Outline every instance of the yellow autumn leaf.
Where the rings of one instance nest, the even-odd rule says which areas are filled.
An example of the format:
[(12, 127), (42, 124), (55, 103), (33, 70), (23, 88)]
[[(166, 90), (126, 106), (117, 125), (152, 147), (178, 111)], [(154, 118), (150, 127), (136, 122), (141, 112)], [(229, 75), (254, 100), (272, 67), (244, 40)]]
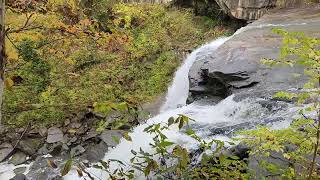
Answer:
[(74, 129), (70, 129), (69, 128), (68, 133), (73, 134), (75, 134), (77, 131)]
[(286, 159), (290, 159), (291, 157), (289, 154), (285, 153), (283, 155)]
[(48, 158), (47, 163), (49, 167), (55, 169), (59, 167), (53, 162), (55, 161), (53, 161), (49, 159)]
[(84, 19), (80, 21), (80, 24), (84, 26), (89, 26), (91, 23), (92, 22), (88, 19)]
[(5, 86), (7, 89), (11, 89), (14, 84), (14, 81), (10, 78), (6, 78), (5, 81)]

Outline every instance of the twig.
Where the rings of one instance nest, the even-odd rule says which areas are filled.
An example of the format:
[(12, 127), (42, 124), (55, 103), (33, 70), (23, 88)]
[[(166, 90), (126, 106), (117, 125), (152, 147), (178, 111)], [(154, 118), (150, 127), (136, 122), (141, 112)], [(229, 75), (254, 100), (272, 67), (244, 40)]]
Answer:
[(7, 32), (5, 35), (11, 44), (18, 50), (20, 49), (16, 46), (16, 45), (8, 35)]
[(21, 28), (13, 30), (9, 30), (9, 28), (6, 33), (6, 34), (11, 33), (18, 33), (25, 30), (31, 30), (42, 26), (32, 27), (28, 27), (33, 23), (29, 23), (32, 17), (35, 13), (32, 13), (28, 16), (26, 13), (26, 20), (24, 24)]
[(25, 31), (37, 29), (40, 29), (44, 26), (34, 26), (32, 27), (28, 27), (30, 28), (24, 27), (26, 28), (21, 28), (13, 30), (8, 30), (7, 32), (8, 34), (13, 33), (19, 33), (23, 31)]
[[(317, 140), (314, 148), (313, 156), (311, 165), (308, 177), (308, 180), (311, 180), (312, 179), (312, 175), (314, 170), (314, 167), (316, 163), (315, 161), (316, 161), (317, 154), (320, 142), (320, 108), (318, 111), (318, 126), (316, 130), (317, 132), (316, 131), (316, 136)], [(319, 83), (319, 87), (320, 85), (320, 78), (318, 79)]]

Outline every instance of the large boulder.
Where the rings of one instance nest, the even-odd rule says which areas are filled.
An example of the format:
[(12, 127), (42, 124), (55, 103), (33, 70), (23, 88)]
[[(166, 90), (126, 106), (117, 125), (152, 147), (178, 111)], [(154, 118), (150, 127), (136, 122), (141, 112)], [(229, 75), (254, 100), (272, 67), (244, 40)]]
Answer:
[(19, 152), (19, 151), (13, 155), (9, 161), (10, 164), (14, 164), (15, 166), (19, 165), (23, 163), (27, 160), (27, 158), (26, 154), (22, 153), (24, 152)]
[(104, 143), (105, 142), (108, 146), (113, 147), (115, 147), (117, 144), (116, 140), (118, 139), (120, 140), (123, 136), (124, 131), (120, 130), (105, 130), (100, 136), (100, 137)]
[[(304, 6), (310, 2), (311, 1), (301, 0), (249, 0), (216, 0), (216, 1), (222, 10), (227, 14), (233, 17), (238, 19), (249, 20), (257, 20), (263, 15), (270, 9), (276, 7), (276, 6), (280, 8), (289, 7), (300, 7)], [(315, 0), (312, 2), (320, 2), (316, 0)]]
[(47, 143), (52, 143), (61, 142), (63, 139), (63, 132), (61, 131), (62, 130), (56, 127), (52, 127), (48, 129), (48, 133), (47, 140), (46, 139)]
[(17, 148), (21, 151), (28, 155), (32, 156), (32, 155), (36, 154), (36, 153), (38, 149), (41, 145), (43, 142), (43, 140), (39, 138), (26, 138), (22, 140), (21, 140), (18, 145)]
[(267, 10), (276, 6), (276, 1), (278, 0), (216, 0), (216, 1), (223, 11), (228, 14), (238, 19), (251, 20), (255, 20), (259, 18), (264, 14), (265, 14)]
[(307, 36), (320, 37), (320, 17), (319, 15), (320, 7), (281, 10), (265, 15), (259, 20), (238, 31), (235, 35), (222, 45), (210, 56), (204, 59), (199, 59), (192, 67), (189, 74), (190, 86), (190, 91), (189, 102), (205, 98), (216, 101), (223, 99), (231, 94), (240, 93), (246, 93), (251, 95), (258, 92), (262, 95), (269, 95), (273, 91), (295, 89), (302, 87), (307, 77), (303, 76), (297, 77), (292, 74), (298, 73), (303, 74), (303, 67), (297, 66), (293, 68), (289, 67), (277, 67), (271, 68), (261, 64), (261, 58), (277, 58), (279, 54), (279, 49), (281, 45), (281, 37), (272, 33), (272, 28), (278, 27), (283, 28), (289, 31), (299, 31), (304, 32)]

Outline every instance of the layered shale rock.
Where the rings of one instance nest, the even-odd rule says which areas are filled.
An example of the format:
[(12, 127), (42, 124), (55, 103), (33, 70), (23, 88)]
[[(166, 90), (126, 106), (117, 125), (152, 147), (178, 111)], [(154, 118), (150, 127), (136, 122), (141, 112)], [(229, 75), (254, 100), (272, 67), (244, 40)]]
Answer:
[(211, 55), (204, 59), (200, 59), (196, 61), (190, 70), (189, 76), (190, 86), (190, 90), (189, 102), (205, 98), (211, 99), (214, 101), (218, 101), (226, 97), (231, 94), (247, 93), (252, 94), (257, 93), (268, 94), (272, 91), (294, 89), (299, 89), (306, 81), (307, 77), (301, 76), (297, 78), (294, 74), (303, 74), (303, 67), (299, 66), (293, 67), (275, 67), (271, 68), (262, 64), (261, 61), (264, 58), (277, 58), (279, 54), (279, 49), (282, 41), (281, 37), (272, 33), (272, 28), (283, 28), (289, 31), (297, 31), (304, 32), (307, 36), (316, 37), (320, 37), (320, 15), (319, 17), (320, 7), (315, 6), (310, 8), (288, 9), (279, 10), (264, 16), (258, 20), (244, 28), (240, 29), (237, 33), (221, 46)]
[(276, 4), (277, 0), (216, 0), (216, 1), (225, 13), (226, 13), (238, 19), (251, 20), (255, 20), (259, 18), (264, 14), (265, 14), (267, 10), (276, 6)]

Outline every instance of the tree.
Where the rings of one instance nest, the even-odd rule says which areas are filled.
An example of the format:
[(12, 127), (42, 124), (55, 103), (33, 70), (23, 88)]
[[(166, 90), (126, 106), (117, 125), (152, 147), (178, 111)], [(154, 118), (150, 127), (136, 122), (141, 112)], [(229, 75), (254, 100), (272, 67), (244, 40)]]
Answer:
[(4, 68), (6, 59), (5, 52), (5, 0), (1, 0), (0, 3), (0, 130), (2, 129), (1, 126), (1, 115), (2, 101), (4, 86)]
[[(256, 130), (251, 130), (240, 134), (247, 136), (245, 142), (252, 148), (250, 153), (269, 157), (271, 152), (281, 152), (283, 156), (292, 164), (287, 167), (281, 167), (277, 164), (272, 162), (270, 163), (263, 159), (259, 163), (263, 164), (262, 167), (271, 172), (272, 171), (282, 175), (286, 179), (319, 179), (319, 165), (317, 161), (319, 157), (320, 141), (320, 103), (319, 99), (320, 95), (320, 39), (317, 37), (309, 37), (301, 32), (289, 32), (283, 29), (274, 29), (273, 32), (283, 37), (282, 44), (280, 51), (280, 56), (276, 59), (263, 59), (262, 62), (267, 65), (275, 66), (275, 65), (304, 66), (304, 75), (309, 77), (309, 80), (305, 83), (304, 87), (294, 92), (290, 91), (281, 91), (276, 93), (273, 98), (277, 100), (286, 100), (295, 101), (299, 104), (305, 106), (299, 112), (300, 116), (294, 119), (289, 127), (281, 130), (274, 130), (266, 127), (262, 127)], [(303, 74), (292, 74), (296, 77), (299, 77)], [(288, 146), (294, 147), (291, 150)]]

